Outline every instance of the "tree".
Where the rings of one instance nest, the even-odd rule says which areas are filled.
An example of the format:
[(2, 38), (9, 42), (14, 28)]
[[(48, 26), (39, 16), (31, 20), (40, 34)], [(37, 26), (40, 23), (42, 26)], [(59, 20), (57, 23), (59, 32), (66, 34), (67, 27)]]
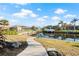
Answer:
[(75, 26), (76, 21), (77, 21), (79, 20), (75, 18), (75, 20), (74, 18), (71, 22), (74, 26), (74, 31), (76, 29)]
[(0, 19), (0, 24), (2, 28), (2, 29), (6, 28), (4, 27), (9, 25), (9, 24), (8, 20), (2, 19), (1, 21)]
[(34, 26), (32, 26), (31, 29), (33, 30), (37, 30), (38, 28)]
[(3, 33), (5, 26), (8, 26), (9, 24), (10, 23), (6, 20), (0, 20), (0, 39), (1, 43), (3, 40), (4, 42), (6, 38), (5, 37), (3, 34)]
[(51, 25), (47, 25), (49, 26), (45, 26), (44, 28), (51, 29), (54, 27)]
[(4, 20), (0, 20), (0, 23), (3, 25), (9, 25), (9, 24), (8, 20), (2, 19)]
[(61, 29), (63, 29), (63, 23), (64, 25), (63, 21), (60, 20), (59, 24), (58, 22), (58, 26), (59, 28), (61, 24)]

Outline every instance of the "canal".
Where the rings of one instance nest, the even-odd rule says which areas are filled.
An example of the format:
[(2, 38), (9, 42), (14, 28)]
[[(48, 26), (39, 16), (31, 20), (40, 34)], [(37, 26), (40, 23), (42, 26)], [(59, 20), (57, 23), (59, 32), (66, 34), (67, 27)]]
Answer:
[(53, 40), (53, 39), (56, 40), (63, 40), (69, 42), (79, 42), (79, 34), (73, 34), (61, 33), (39, 33), (34, 35), (32, 35), (38, 38), (47, 38)]

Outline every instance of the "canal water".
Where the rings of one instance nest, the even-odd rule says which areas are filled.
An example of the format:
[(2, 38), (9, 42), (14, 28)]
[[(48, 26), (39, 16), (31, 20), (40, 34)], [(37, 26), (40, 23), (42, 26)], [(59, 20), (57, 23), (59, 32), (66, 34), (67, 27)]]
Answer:
[(32, 35), (39, 38), (47, 38), (53, 40), (63, 40), (69, 42), (79, 42), (79, 34), (64, 34), (54, 33), (56, 34), (52, 33), (39, 33), (35, 35)]

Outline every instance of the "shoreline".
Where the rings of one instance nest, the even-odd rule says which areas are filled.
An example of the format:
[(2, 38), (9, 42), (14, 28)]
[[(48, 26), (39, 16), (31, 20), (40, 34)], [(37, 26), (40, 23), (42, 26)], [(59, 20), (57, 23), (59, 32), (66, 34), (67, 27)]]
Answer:
[(79, 46), (78, 48), (79, 44), (79, 43), (71, 42), (65, 42), (62, 40), (52, 40), (41, 38), (36, 39), (38, 38), (35, 39), (35, 40), (41, 43), (46, 49), (49, 48), (56, 48), (58, 52), (59, 52), (66, 56), (79, 56)]

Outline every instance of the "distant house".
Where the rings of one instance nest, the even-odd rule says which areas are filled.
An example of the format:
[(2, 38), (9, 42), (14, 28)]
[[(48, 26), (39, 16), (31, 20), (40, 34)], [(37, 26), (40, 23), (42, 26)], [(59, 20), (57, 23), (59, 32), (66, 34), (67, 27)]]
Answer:
[(25, 31), (26, 29), (30, 29), (30, 27), (24, 26), (19, 26), (18, 24), (17, 29), (17, 31)]
[[(63, 29), (72, 30), (74, 30), (74, 25), (69, 24), (65, 24), (61, 27), (63, 27)], [(79, 26), (76, 25), (75, 28), (77, 30), (79, 30)]]
[(53, 29), (44, 29), (44, 31), (51, 32), (56, 31)]
[(17, 30), (18, 32), (22, 31), (22, 27), (21, 26), (17, 26)]
[(25, 30), (30, 28), (30, 27), (17, 25), (15, 26), (10, 27), (11, 30), (16, 30), (18, 32), (25, 31)]
[[(74, 30), (74, 26), (69, 26), (69, 29)], [(79, 26), (75, 26), (75, 29), (78, 30), (79, 30)]]

